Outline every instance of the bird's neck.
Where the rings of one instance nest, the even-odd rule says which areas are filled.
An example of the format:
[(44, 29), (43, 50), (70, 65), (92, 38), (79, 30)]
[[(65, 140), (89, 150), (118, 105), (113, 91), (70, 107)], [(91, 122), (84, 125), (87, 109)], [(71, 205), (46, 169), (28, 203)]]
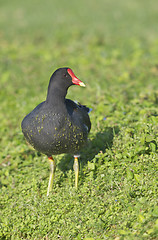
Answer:
[(65, 97), (67, 93), (67, 89), (63, 89), (58, 87), (53, 87), (55, 88), (50, 89), (52, 88), (48, 88), (48, 90), (46, 102), (52, 105), (53, 103), (53, 107), (56, 107), (64, 104), (65, 100)]

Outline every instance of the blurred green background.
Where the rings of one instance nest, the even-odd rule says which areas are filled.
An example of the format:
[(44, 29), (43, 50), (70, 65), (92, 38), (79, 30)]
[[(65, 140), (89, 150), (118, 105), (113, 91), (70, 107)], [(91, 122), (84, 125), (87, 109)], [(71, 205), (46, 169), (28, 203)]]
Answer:
[[(0, 196), (1, 216), (0, 235), (1, 239), (111, 239), (119, 240), (126, 239), (157, 239), (158, 229), (158, 203), (157, 178), (158, 156), (157, 150), (158, 130), (158, 115), (157, 111), (158, 99), (158, 32), (157, 28), (158, 18), (158, 1), (136, 0), (130, 1), (126, 0), (70, 1), (39, 1), (0, 0), (0, 162), (1, 192)], [(57, 168), (54, 188), (49, 198), (46, 198), (47, 184), (49, 176), (49, 168), (46, 157), (34, 151), (26, 142), (21, 132), (20, 124), (24, 116), (28, 113), (38, 104), (45, 99), (50, 76), (57, 68), (67, 66), (73, 69), (74, 73), (86, 84), (86, 88), (73, 87), (69, 90), (68, 97), (94, 108), (90, 115), (92, 123), (92, 128), (87, 146), (82, 152), (80, 164), (80, 176), (79, 189), (76, 193), (74, 186), (74, 174), (72, 170), (73, 161), (72, 156), (66, 155), (56, 156)]]

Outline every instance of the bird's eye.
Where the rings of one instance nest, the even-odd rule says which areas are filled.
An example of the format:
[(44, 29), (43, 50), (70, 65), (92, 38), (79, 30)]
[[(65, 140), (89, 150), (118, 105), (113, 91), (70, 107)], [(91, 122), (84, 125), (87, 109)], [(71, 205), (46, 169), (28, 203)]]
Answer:
[(65, 74), (62, 75), (67, 78), (68, 76), (69, 75), (65, 73)]

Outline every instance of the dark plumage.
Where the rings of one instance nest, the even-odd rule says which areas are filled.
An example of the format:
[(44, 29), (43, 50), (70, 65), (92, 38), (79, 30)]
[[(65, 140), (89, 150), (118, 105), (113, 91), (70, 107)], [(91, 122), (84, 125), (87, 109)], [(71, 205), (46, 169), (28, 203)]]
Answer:
[[(24, 118), (21, 125), (23, 134), (28, 142), (37, 150), (47, 155), (52, 164), (54, 162), (54, 166), (53, 175), (54, 176), (55, 167), (55, 163), (54, 161), (51, 156), (52, 155), (64, 153), (79, 154), (80, 150), (86, 142), (87, 138), (89, 132), (91, 127), (91, 123), (88, 115), (89, 109), (85, 106), (76, 103), (71, 100), (65, 98), (68, 88), (72, 85), (76, 85), (85, 86), (74, 74), (71, 69), (67, 68), (60, 68), (54, 72), (50, 79), (47, 96), (46, 100), (38, 105), (37, 107)], [(50, 193), (48, 191), (47, 195)]]

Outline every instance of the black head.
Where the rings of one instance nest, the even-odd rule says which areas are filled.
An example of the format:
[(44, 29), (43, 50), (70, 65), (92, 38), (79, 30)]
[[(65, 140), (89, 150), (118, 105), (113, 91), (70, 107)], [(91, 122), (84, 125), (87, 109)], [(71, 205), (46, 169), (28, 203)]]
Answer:
[(82, 81), (78, 79), (70, 68), (66, 68), (66, 67), (64, 68), (60, 68), (55, 71), (52, 75), (50, 79), (49, 85), (48, 88), (48, 95), (52, 95), (54, 92), (55, 96), (56, 94), (61, 95), (65, 97), (66, 93), (67, 93), (67, 89), (72, 85), (74, 85), (85, 86), (85, 85)]
[(77, 78), (73, 72), (70, 68), (60, 68), (58, 69), (53, 73), (51, 77), (51, 81), (56, 82), (57, 82), (58, 85), (62, 86), (62, 88), (67, 87), (67, 88), (74, 84), (77, 85), (81, 86), (85, 86), (85, 84)]

